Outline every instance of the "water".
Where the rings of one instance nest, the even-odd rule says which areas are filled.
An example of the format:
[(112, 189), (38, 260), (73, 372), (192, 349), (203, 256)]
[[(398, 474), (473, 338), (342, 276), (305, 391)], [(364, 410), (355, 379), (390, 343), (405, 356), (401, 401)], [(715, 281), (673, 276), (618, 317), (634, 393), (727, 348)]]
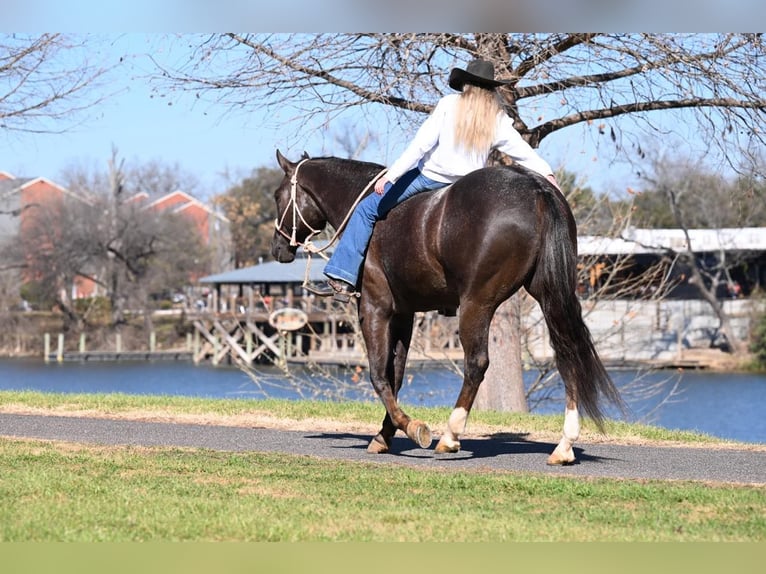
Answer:
[[(149, 363), (81, 363), (45, 364), (38, 360), (0, 360), (0, 389), (71, 393), (122, 393), (138, 395), (175, 395), (214, 398), (339, 398), (376, 401), (365, 372), (359, 373), (346, 369), (337, 369), (309, 376), (293, 368), (291, 378), (275, 368), (258, 368), (252, 377), (237, 368), (200, 366), (184, 363), (159, 362)], [(762, 414), (766, 403), (766, 375), (713, 373), (702, 371), (688, 371), (682, 374), (663, 372), (645, 374), (635, 371), (613, 371), (612, 375), (631, 409), (629, 419), (647, 422), (671, 429), (694, 430), (727, 439), (766, 444), (766, 417)], [(452, 406), (460, 387), (460, 378), (446, 369), (423, 369), (411, 369), (400, 397), (403, 403), (427, 406)], [(562, 413), (564, 404), (558, 388), (549, 399), (532, 403), (533, 411), (543, 413)], [(529, 385), (535, 377), (536, 373), (529, 372), (524, 374)]]

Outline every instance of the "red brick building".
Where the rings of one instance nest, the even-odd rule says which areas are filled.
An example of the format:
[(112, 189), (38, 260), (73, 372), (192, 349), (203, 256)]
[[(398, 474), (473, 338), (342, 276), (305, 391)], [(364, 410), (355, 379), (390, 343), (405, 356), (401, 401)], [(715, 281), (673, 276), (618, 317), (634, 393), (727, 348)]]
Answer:
[[(65, 188), (44, 177), (26, 178), (18, 178), (7, 172), (0, 171), (0, 248), (18, 243), (25, 233), (31, 233), (35, 226), (36, 206), (55, 207), (67, 198), (74, 198), (80, 201), (88, 200), (70, 192)], [(149, 195), (143, 192), (136, 195), (128, 200), (145, 204), (144, 209), (150, 210), (169, 210), (188, 218), (199, 232), (204, 244), (210, 248), (213, 255), (211, 272), (218, 272), (228, 267), (231, 256), (231, 241), (228, 220), (213, 209), (185, 192), (176, 191), (149, 202)], [(85, 277), (81, 277), (74, 280), (72, 285), (66, 286), (67, 298), (75, 299), (97, 295), (97, 283)], [(34, 278), (25, 277), (22, 269), (20, 277), (17, 272), (15, 281), (17, 285)]]

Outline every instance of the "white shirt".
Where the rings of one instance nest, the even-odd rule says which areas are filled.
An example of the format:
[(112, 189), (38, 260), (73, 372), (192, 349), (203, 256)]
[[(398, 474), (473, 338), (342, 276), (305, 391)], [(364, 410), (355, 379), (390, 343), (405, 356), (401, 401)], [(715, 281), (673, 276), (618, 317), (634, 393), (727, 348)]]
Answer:
[[(426, 177), (441, 182), (452, 183), (464, 175), (485, 166), (488, 158), (486, 154), (467, 154), (465, 150), (457, 146), (454, 137), (455, 116), (459, 94), (450, 94), (440, 99), (432, 113), (421, 126), (412, 141), (399, 158), (389, 168), (385, 178), (393, 183), (405, 173), (417, 166)], [(539, 156), (514, 128), (511, 119), (501, 111), (498, 115), (494, 141), (491, 147), (508, 155), (519, 164), (545, 176), (553, 173), (549, 164)]]

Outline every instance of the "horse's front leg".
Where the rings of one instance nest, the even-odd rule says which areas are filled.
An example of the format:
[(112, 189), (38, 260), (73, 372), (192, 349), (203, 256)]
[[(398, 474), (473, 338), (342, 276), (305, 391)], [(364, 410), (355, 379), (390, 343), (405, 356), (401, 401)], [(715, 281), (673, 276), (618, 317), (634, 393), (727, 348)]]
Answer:
[(575, 441), (579, 438), (580, 428), (580, 419), (576, 401), (567, 389), (567, 401), (565, 411), (565, 415), (562, 438), (557, 446), (549, 457), (547, 463), (549, 465), (562, 465), (574, 463), (575, 459), (573, 448)]
[(398, 316), (387, 319), (376, 314), (365, 314), (362, 323), (362, 329), (367, 349), (370, 366), (370, 376), (373, 387), (386, 408), (386, 413), (381, 429), (368, 445), (368, 452), (378, 454), (388, 452), (393, 438), (397, 430), (401, 430), (423, 449), (431, 445), (431, 432), (429, 427), (421, 421), (411, 419), (398, 405), (398, 393), (402, 384), (407, 355), (413, 327), (413, 316), (402, 317)]
[(463, 384), (454, 408), (448, 420), (447, 428), (441, 437), (435, 449), (435, 453), (454, 453), (460, 450), (459, 438), (465, 431), (466, 423), (480, 385), (489, 366), (488, 345), (489, 325), (492, 317), (491, 313), (487, 314), (486, 310), (466, 302), (461, 308), (459, 328), (461, 342), (464, 352), (464, 375)]

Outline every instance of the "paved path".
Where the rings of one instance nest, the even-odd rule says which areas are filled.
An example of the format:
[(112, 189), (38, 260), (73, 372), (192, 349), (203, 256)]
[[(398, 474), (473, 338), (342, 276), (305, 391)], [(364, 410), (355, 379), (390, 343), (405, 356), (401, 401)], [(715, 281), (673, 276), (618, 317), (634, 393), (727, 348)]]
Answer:
[(413, 448), (413, 443), (404, 437), (396, 437), (389, 455), (371, 455), (365, 452), (369, 436), (360, 434), (290, 431), (267, 429), (52, 416), (0, 414), (0, 436), (19, 437), (108, 445), (174, 446), (230, 451), (277, 452), (379, 464), (400, 464), (426, 468), (469, 470), (521, 471), (563, 476), (613, 477), (633, 479), (694, 480), (733, 483), (766, 484), (766, 452), (744, 450), (634, 446), (603, 444), (580, 444), (576, 450), (578, 464), (565, 467), (548, 467), (544, 462), (555, 446), (551, 443), (524, 441), (515, 436), (497, 435), (490, 439), (466, 439), (461, 441), (462, 451), (454, 455), (434, 455), (433, 450)]

